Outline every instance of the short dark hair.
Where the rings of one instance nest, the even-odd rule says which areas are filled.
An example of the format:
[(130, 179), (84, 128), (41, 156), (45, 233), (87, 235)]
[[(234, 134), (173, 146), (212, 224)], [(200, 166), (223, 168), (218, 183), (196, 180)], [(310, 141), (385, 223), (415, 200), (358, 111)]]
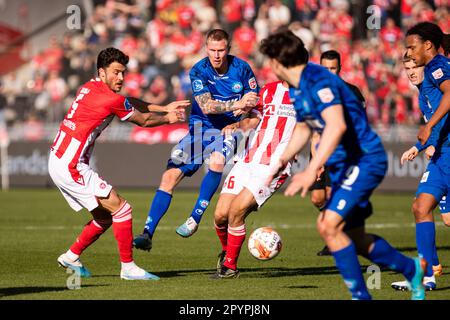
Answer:
[(430, 41), (434, 46), (437, 50), (442, 47), (446, 56), (450, 53), (450, 35), (444, 33), (438, 25), (430, 22), (421, 22), (412, 27), (407, 31), (406, 36), (413, 35), (417, 35), (424, 41)]
[(109, 48), (104, 49), (98, 54), (97, 61), (97, 71), (101, 68), (106, 69), (111, 63), (116, 62), (117, 62), (125, 66), (128, 64), (129, 58), (128, 56), (118, 49), (117, 49), (113, 47), (109, 47)]
[(413, 60), (412, 57), (407, 54), (407, 52), (405, 52), (402, 58), (402, 62), (405, 63)]
[(341, 57), (339, 53), (335, 50), (329, 50), (324, 52), (323, 52), (320, 57), (320, 61), (324, 60), (322, 59), (331, 60), (338, 60), (338, 65), (341, 66)]
[(275, 33), (262, 40), (259, 51), (270, 58), (275, 59), (285, 67), (291, 67), (308, 63), (309, 58), (309, 54), (302, 40), (289, 30), (283, 30)]
[(206, 41), (207, 43), (210, 39), (211, 40), (217, 41), (226, 40), (227, 43), (230, 44), (229, 36), (227, 32), (225, 30), (221, 29), (213, 29), (209, 31), (206, 36)]

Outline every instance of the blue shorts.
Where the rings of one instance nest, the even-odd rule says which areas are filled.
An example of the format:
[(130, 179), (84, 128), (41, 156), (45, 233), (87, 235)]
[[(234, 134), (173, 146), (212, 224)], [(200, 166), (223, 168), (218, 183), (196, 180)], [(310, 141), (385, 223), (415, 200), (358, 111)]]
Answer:
[(346, 224), (345, 229), (356, 228), (364, 225), (365, 219), (372, 214), (372, 207), (369, 200), (372, 193), (382, 181), (387, 171), (387, 158), (385, 152), (381, 152), (376, 154), (367, 155), (355, 160), (343, 163), (339, 163), (331, 166), (329, 171), (332, 184), (332, 189), (330, 198), (326, 204), (325, 209), (331, 210), (339, 214), (345, 220)]
[(215, 151), (224, 155), (226, 160), (227, 161), (234, 156), (236, 143), (236, 137), (234, 136), (225, 138), (218, 129), (209, 129), (205, 131), (196, 131), (191, 127), (189, 132), (172, 150), (170, 159), (168, 160), (167, 169), (172, 168), (178, 168), (182, 171), (184, 175), (190, 177), (201, 167), (206, 159)]
[(450, 212), (450, 190), (448, 180), (448, 175), (446, 170), (450, 169), (448, 166), (449, 157), (445, 156), (440, 156), (437, 160), (433, 159), (428, 165), (426, 170), (422, 176), (416, 194), (417, 198), (421, 193), (425, 193), (430, 194), (439, 202), (439, 206), (441, 214), (448, 213)]

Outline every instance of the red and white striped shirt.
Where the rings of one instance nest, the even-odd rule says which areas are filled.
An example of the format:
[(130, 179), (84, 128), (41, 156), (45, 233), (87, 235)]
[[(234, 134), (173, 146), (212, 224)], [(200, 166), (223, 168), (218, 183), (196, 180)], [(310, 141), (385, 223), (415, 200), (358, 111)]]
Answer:
[(256, 108), (261, 114), (261, 120), (251, 140), (247, 154), (243, 161), (246, 163), (257, 163), (271, 166), (283, 153), (290, 139), (296, 123), (296, 113), (293, 105), (290, 100), (288, 88), (284, 87), (281, 81), (277, 81), (265, 85), (261, 91), (261, 97)]
[(76, 97), (62, 123), (51, 148), (51, 150), (58, 158), (67, 163), (67, 168), (70, 172), (73, 180), (81, 184), (85, 184), (77, 169), (77, 164), (82, 163), (89, 164), (89, 160), (92, 153), (95, 141), (101, 133), (110, 123), (116, 114), (123, 122), (133, 114), (134, 109), (125, 97), (114, 92), (103, 82), (98, 78), (91, 80), (83, 85), (79, 90)]

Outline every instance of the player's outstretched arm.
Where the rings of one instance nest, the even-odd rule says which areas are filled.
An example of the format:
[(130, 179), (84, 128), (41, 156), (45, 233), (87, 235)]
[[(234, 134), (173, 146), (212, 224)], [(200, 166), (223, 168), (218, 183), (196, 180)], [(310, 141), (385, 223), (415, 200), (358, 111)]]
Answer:
[(153, 112), (172, 112), (180, 108), (185, 108), (190, 105), (190, 101), (189, 100), (185, 100), (175, 101), (168, 104), (164, 106), (162, 106), (150, 103), (144, 101), (134, 97), (127, 97), (128, 101), (132, 104), (134, 108), (138, 110), (142, 113)]
[(207, 92), (202, 94), (195, 97), (196, 100), (202, 110), (203, 114), (219, 114), (255, 106), (258, 100), (258, 95), (254, 92), (249, 92), (245, 94), (241, 100), (237, 101), (222, 101), (214, 100), (209, 92)]
[(440, 89), (443, 93), (440, 103), (438, 108), (429, 121), (424, 126), (420, 127), (418, 133), (417, 138), (423, 146), (427, 141), (431, 134), (433, 128), (450, 110), (450, 79), (445, 81), (440, 84)]
[(242, 130), (240, 131), (246, 132), (249, 130), (255, 129), (258, 125), (260, 121), (260, 117), (255, 113), (249, 113), (251, 114), (247, 117), (237, 122), (231, 124), (227, 126), (222, 129), (221, 133), (225, 135), (231, 134), (237, 130)]
[(164, 124), (168, 124), (185, 121), (185, 109), (178, 109), (176, 111), (164, 113), (157, 113), (153, 112), (143, 113), (137, 110), (134, 111), (130, 118), (127, 120), (136, 124), (142, 127), (152, 127)]

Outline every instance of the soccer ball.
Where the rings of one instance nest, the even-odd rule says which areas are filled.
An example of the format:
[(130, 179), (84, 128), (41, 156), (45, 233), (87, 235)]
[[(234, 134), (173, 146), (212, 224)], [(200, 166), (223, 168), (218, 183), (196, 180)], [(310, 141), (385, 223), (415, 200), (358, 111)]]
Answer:
[(261, 260), (268, 260), (272, 259), (278, 255), (281, 250), (282, 246), (281, 237), (273, 228), (269, 227), (262, 227), (253, 231), (249, 238), (248, 243), (248, 248), (250, 252), (256, 259)]

